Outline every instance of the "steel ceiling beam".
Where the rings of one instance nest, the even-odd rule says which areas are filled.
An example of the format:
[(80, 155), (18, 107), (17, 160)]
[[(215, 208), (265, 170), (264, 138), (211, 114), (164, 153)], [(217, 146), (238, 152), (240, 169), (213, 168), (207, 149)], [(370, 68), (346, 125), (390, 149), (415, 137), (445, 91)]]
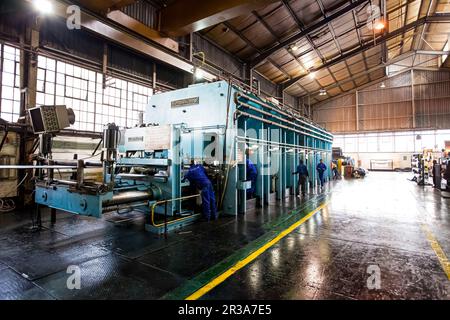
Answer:
[(202, 30), (211, 26), (216, 25), (265, 6), (278, 0), (209, 0), (205, 1), (191, 0), (176, 0), (161, 10), (161, 27), (160, 31), (170, 36), (176, 37), (185, 35)]
[[(346, 80), (341, 81), (341, 85), (355, 80), (360, 77), (365, 75), (369, 75), (373, 72), (377, 71), (391, 65), (394, 65), (402, 61), (411, 57), (415, 57), (417, 55), (415, 54), (430, 55), (434, 56), (450, 54), (450, 51), (431, 51), (419, 50), (415, 51), (409, 51), (402, 54), (392, 59), (386, 63), (384, 63), (358, 73), (358, 74), (354, 75), (350, 78), (344, 79)], [(338, 84), (333, 84), (323, 87), (328, 90), (338, 87)], [(310, 95), (314, 95), (319, 93), (319, 91), (316, 91), (309, 93)], [(417, 68), (417, 66), (412, 65), (411, 67), (405, 66), (407, 68)]]
[[(328, 61), (324, 64), (313, 70), (317, 71), (331, 66), (337, 64), (358, 54), (379, 45), (396, 37), (402, 34), (408, 30), (413, 29), (419, 26), (424, 25), (428, 23), (439, 22), (450, 22), (450, 14), (434, 14), (436, 15), (421, 18), (411, 23), (385, 35), (378, 37), (375, 41), (371, 40), (367, 42), (362, 46), (359, 46), (354, 49), (343, 54), (332, 60)], [(288, 88), (289, 87), (304, 77), (306, 75), (302, 75), (291, 79), (283, 84), (284, 88)]]
[[(305, 26), (295, 13), (289, 3), (289, 0), (282, 0), (282, 3), (290, 15), (291, 17), (295, 22), (297, 26), (300, 30), (300, 32), (304, 30)], [(325, 59), (318, 48), (309, 35), (305, 36), (312, 49), (322, 62), (323, 64), (325, 61)], [(308, 69), (304, 67), (303, 63), (293, 54), (292, 50), (288, 49), (287, 51), (293, 56), (296, 61), (300, 63), (303, 69), (308, 73)], [(323, 87), (322, 86), (316, 78), (314, 78), (314, 80), (319, 87)], [(303, 90), (304, 90), (302, 86), (300, 86)]]
[[(365, 70), (346, 79), (340, 82), (343, 84), (356, 80), (356, 79), (365, 75), (368, 75), (374, 72), (384, 68), (387, 66), (392, 65), (399, 62), (403, 60), (411, 57), (415, 55), (415, 52), (408, 52), (398, 56), (387, 63), (378, 65), (367, 70)], [(337, 87), (337, 84), (332, 84), (330, 85), (325, 87), (326, 91)], [(315, 91), (308, 94), (313, 95), (319, 93), (319, 91)]]
[[(256, 17), (257, 21), (261, 23), (269, 32), (272, 36), (279, 44), (280, 40), (274, 31), (268, 24), (256, 11), (252, 11), (252, 14)], [(305, 67), (298, 58), (290, 51), (289, 52), (289, 53), (298, 64), (305, 70), (307, 69)], [(299, 84), (298, 84), (301, 89), (306, 92), (308, 91), (306, 89)], [(281, 68), (284, 66), (280, 65)]]
[(109, 12), (110, 11), (117, 10), (128, 5), (132, 4), (137, 1), (135, 0), (98, 0), (94, 1), (88, 0), (77, 0), (77, 1), (81, 6), (94, 12), (99, 13), (105, 14)]
[[(228, 22), (227, 23), (226, 21), (222, 23), (230, 30), (234, 33), (243, 41), (249, 46), (259, 53), (260, 52), (261, 52), (259, 48), (248, 39), (242, 32), (238, 30), (232, 25)], [(277, 63), (271, 59), (269, 57), (268, 61), (277, 68), (280, 72), (284, 74), (284, 75), (287, 79), (291, 79), (292, 77)]]
[(119, 10), (115, 10), (106, 14), (107, 18), (129, 29), (134, 32), (163, 46), (179, 54), (179, 44), (174, 40), (170, 38), (164, 37), (157, 31), (151, 28), (137, 20), (133, 18)]
[(363, 4), (368, 2), (368, 0), (356, 0), (346, 6), (342, 9), (333, 13), (326, 18), (304, 29), (300, 32), (290, 37), (278, 44), (264, 51), (258, 56), (251, 61), (251, 67), (255, 67), (265, 60), (270, 56), (280, 50), (289, 46), (309, 34), (326, 25), (330, 22), (349, 12), (355, 8)]
[[(337, 39), (337, 38), (330, 21), (329, 23), (328, 21), (327, 26), (331, 34), (336, 47), (338, 50), (341, 56), (343, 52), (341, 47)], [(323, 16), (326, 20), (327, 14), (324, 6), (322, 0), (316, 0), (317, 4), (318, 3)], [(328, 67), (327, 70), (334, 82), (338, 84), (342, 92), (344, 90), (334, 75)], [(351, 74), (350, 70), (346, 61), (345, 60), (345, 64), (349, 72), (349, 74)]]
[[(83, 29), (96, 34), (108, 40), (129, 48), (142, 54), (152, 59), (155, 59), (175, 68), (190, 73), (194, 73), (195, 65), (191, 62), (175, 54), (160, 48), (155, 45), (129, 33), (115, 26), (112, 26), (110, 21), (89, 13), (81, 9), (81, 26)], [(67, 20), (67, 10), (68, 4), (55, 0), (50, 0), (53, 6), (54, 15)], [(215, 75), (204, 69), (204, 78), (209, 81), (217, 79)], [(24, 0), (31, 4), (32, 0)]]

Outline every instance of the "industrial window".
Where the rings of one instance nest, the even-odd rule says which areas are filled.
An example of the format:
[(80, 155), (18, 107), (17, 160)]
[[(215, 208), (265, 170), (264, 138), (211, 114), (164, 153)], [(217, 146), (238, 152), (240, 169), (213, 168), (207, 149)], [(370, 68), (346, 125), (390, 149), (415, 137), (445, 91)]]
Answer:
[[(430, 149), (441, 150), (445, 145), (445, 141), (450, 141), (450, 130), (434, 130), (432, 131), (408, 131), (396, 132), (376, 133), (353, 135), (335, 135), (334, 138), (333, 147), (337, 146), (342, 147), (344, 153), (375, 153), (379, 152), (388, 153), (409, 153), (420, 152), (424, 149)], [(359, 146), (357, 151), (355, 146)]]
[(70, 98), (72, 98), (80, 100), (87, 101), (88, 95), (88, 79), (85, 79), (77, 77), (73, 77), (69, 75), (65, 75), (65, 80), (64, 84), (65, 92), (65, 97)]
[(20, 50), (10, 46), (2, 44), (0, 44), (0, 68), (1, 72), (0, 83), (1, 86), (0, 95), (1, 102), (0, 107), (0, 117), (8, 121), (15, 122), (20, 115)]
[[(416, 151), (419, 152), (423, 150), (424, 149), (434, 149), (439, 147), (436, 143), (436, 136), (434, 131), (421, 131), (423, 132), (418, 132), (416, 135)], [(417, 136), (418, 134), (420, 137), (419, 139)]]
[(131, 84), (129, 90), (129, 94), (128, 98), (131, 112), (131, 118), (132, 122), (127, 124), (132, 125), (137, 123), (139, 118), (139, 113), (145, 111), (145, 108), (148, 102), (148, 98), (152, 95), (152, 89), (138, 84)]
[(344, 137), (342, 136), (336, 136), (336, 134), (333, 138), (333, 147), (339, 148), (343, 149), (344, 147)]
[(133, 127), (138, 121), (138, 113), (144, 111), (149, 98), (152, 94), (152, 88), (132, 82), (108, 76), (104, 81), (103, 74), (95, 71), (64, 62), (42, 56), (38, 56), (38, 88), (37, 105), (50, 104), (65, 105), (75, 111), (76, 119), (74, 130), (101, 131), (104, 125), (113, 122), (122, 127)]
[(414, 136), (413, 132), (398, 132), (394, 134), (395, 142), (395, 151), (398, 152), (411, 152), (415, 150), (414, 145)]
[(366, 136), (367, 146), (367, 152), (378, 152), (378, 136), (375, 134), (369, 134)]
[(362, 135), (358, 137), (358, 152), (367, 152), (368, 150), (368, 137), (366, 135)]
[(358, 144), (358, 137), (355, 135), (346, 135), (344, 141), (345, 141), (344, 146), (344, 150), (346, 150), (348, 152), (357, 152)]
[(37, 83), (37, 88), (36, 103), (39, 105), (51, 105), (55, 104), (55, 83), (56, 79), (55, 66), (55, 61), (51, 59), (47, 59), (43, 57), (38, 58)]
[(379, 151), (382, 152), (394, 152), (394, 138), (391, 132), (386, 134), (385, 133), (381, 133), (379, 137)]

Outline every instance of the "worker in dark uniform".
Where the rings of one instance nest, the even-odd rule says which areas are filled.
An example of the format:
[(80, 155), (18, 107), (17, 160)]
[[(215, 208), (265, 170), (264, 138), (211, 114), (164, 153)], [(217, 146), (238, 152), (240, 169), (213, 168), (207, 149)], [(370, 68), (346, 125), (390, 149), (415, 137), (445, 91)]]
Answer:
[(446, 164), (446, 168), (444, 172), (443, 177), (446, 181), (446, 190), (449, 191), (450, 191), (450, 159)]
[(246, 174), (247, 180), (251, 180), (251, 188), (247, 190), (247, 199), (249, 199), (253, 198), (256, 190), (256, 184), (258, 172), (256, 167), (251, 160), (247, 157), (246, 162)]
[(309, 175), (306, 165), (304, 165), (303, 160), (300, 160), (296, 171), (292, 173), (294, 175), (299, 173), (299, 177), (297, 189), (297, 196), (299, 196), (300, 191), (300, 189), (303, 196), (306, 194), (306, 183), (308, 179)]
[(441, 189), (442, 176), (441, 171), (441, 166), (442, 165), (438, 164), (437, 160), (433, 160), (433, 165), (432, 169), (433, 177), (433, 184), (434, 188)]
[(207, 176), (205, 168), (201, 165), (197, 165), (192, 162), (189, 171), (184, 175), (183, 182), (187, 180), (189, 181), (191, 185), (200, 190), (201, 190), (202, 204), (202, 210), (204, 219), (208, 221), (217, 219), (216, 208), (216, 202), (214, 190), (211, 182)]
[(322, 159), (320, 159), (320, 161), (316, 168), (318, 173), (321, 187), (321, 189), (323, 189), (324, 183), (324, 174), (327, 168), (325, 164), (324, 164)]

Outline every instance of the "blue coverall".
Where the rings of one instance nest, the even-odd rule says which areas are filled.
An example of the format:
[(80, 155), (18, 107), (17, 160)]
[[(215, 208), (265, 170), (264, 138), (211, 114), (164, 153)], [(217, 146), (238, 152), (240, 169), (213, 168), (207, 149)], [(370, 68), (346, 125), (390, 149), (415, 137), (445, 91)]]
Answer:
[(301, 187), (301, 191), (303, 195), (306, 193), (306, 187), (307, 177), (309, 177), (308, 169), (307, 169), (306, 165), (302, 164), (300, 164), (297, 166), (297, 170), (292, 174), (299, 174), (298, 187), (297, 194), (299, 194)]
[(216, 219), (216, 204), (215, 195), (212, 184), (207, 176), (205, 168), (201, 165), (191, 165), (190, 170), (184, 175), (183, 181), (188, 180), (191, 185), (201, 190), (202, 202), (202, 209), (204, 218), (209, 221), (211, 219)]
[(316, 168), (318, 172), (320, 182), (321, 186), (322, 188), (324, 184), (324, 172), (325, 172), (327, 168), (325, 164), (323, 163), (319, 163)]
[(252, 198), (256, 190), (256, 188), (257, 174), (258, 174), (256, 166), (253, 164), (251, 160), (247, 158), (246, 163), (246, 170), (247, 180), (250, 180), (251, 182), (251, 188), (249, 189), (247, 189), (247, 198)]

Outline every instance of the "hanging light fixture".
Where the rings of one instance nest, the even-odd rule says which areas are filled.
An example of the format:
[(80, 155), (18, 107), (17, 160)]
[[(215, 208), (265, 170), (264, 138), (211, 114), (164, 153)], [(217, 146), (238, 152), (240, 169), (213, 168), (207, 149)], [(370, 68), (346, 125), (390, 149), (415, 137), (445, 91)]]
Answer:
[(380, 88), (385, 88), (386, 87), (384, 81), (380, 84)]
[(327, 93), (325, 89), (320, 89), (319, 94), (320, 96), (324, 96), (328, 94)]
[(383, 20), (379, 19), (376, 21), (375, 21), (374, 25), (374, 29), (378, 31), (380, 31), (384, 29), (385, 28), (385, 24)]
[(290, 47), (292, 51), (296, 51), (299, 50), (299, 46), (296, 44), (294, 44)]
[(36, 10), (37, 10), (44, 14), (49, 14), (53, 13), (53, 7), (52, 3), (48, 0), (34, 0), (33, 3), (34, 6)]

